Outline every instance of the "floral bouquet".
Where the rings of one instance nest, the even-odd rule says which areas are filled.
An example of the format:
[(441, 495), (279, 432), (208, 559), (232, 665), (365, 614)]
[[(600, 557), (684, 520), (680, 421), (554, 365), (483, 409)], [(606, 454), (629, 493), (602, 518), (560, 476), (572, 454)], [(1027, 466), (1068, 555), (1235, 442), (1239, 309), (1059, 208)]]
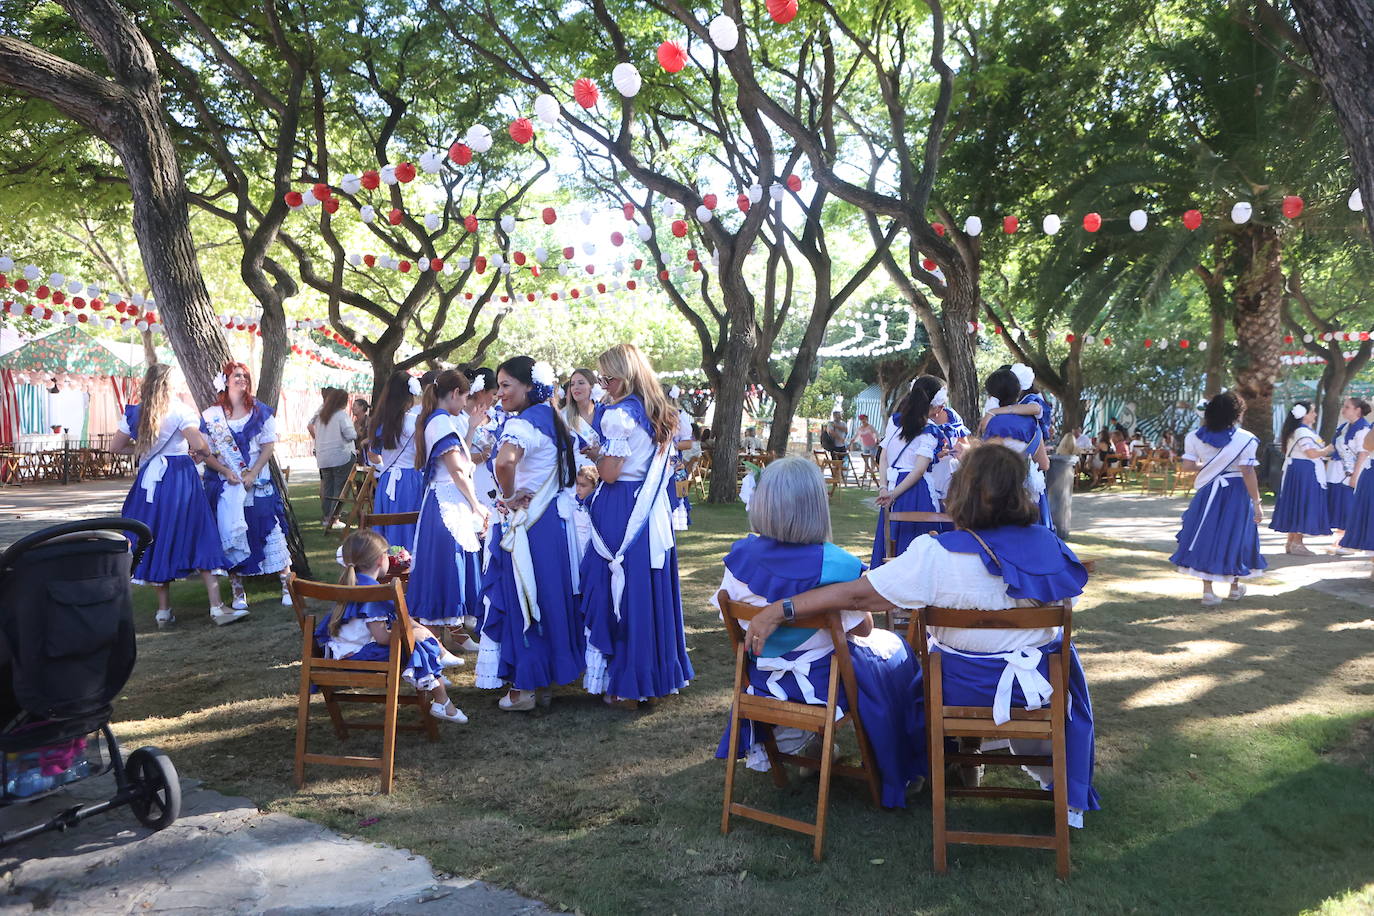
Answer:
[(408, 549), (402, 546), (394, 545), (388, 548), (387, 555), (388, 566), (387, 571), (388, 576), (396, 576), (406, 573), (410, 570), (412, 559)]

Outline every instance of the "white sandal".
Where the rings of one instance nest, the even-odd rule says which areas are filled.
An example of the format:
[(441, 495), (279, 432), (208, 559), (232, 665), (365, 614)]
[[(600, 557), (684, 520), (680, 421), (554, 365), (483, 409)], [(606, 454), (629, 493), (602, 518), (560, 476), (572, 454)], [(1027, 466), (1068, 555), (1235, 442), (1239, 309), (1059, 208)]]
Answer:
[(210, 615), (212, 622), (217, 626), (226, 626), (237, 622), (249, 616), (250, 611), (242, 609), (226, 609), (222, 605), (210, 609)]
[(165, 629), (175, 624), (176, 618), (169, 609), (167, 610), (159, 610), (156, 615), (155, 619), (158, 629)]
[(466, 724), (468, 719), (460, 708), (454, 705), (454, 711), (451, 715), (447, 710), (447, 705), (437, 702), (431, 702), (430, 715), (441, 720), (452, 722), (459, 724)]

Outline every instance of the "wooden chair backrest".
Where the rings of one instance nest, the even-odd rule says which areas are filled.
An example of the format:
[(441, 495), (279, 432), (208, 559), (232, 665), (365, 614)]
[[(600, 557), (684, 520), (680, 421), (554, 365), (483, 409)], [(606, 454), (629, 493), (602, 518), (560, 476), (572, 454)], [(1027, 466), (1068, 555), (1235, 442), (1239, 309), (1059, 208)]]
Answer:
[(405, 600), (404, 584), (399, 578), (385, 584), (353, 586), (325, 583), (293, 577), (288, 582), (298, 623), (305, 630), (311, 618), (302, 599), (314, 599), (330, 603), (329, 613), (335, 603), (383, 601), (393, 602), (398, 620), (393, 626), (393, 635), (399, 631), (400, 647), (407, 656), (413, 649), (413, 633), (414, 625), (409, 616)]
[(363, 528), (382, 526), (397, 526), (418, 524), (419, 511), (411, 511), (409, 512), (379, 513), (363, 513), (361, 524)]
[(883, 562), (890, 560), (895, 554), (895, 537), (892, 527), (893, 523), (952, 523), (952, 518), (945, 513), (921, 511), (888, 511), (884, 516), (884, 534), (885, 544)]
[[(909, 641), (919, 649), (923, 670), (928, 670), (927, 628), (931, 626), (966, 629), (1038, 629), (1061, 628), (1064, 648), (1068, 646), (1072, 638), (1072, 610), (1068, 602), (1053, 605), (994, 610), (929, 607), (921, 609), (912, 618), (908, 633)], [(1058, 661), (1066, 665), (1067, 653), (1067, 649), (1059, 654)]]

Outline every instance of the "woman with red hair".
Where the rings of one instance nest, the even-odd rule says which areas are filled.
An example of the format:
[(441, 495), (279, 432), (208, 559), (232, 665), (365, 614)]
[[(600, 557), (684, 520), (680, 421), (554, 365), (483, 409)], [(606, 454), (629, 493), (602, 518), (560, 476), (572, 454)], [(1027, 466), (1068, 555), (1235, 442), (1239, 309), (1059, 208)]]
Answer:
[(278, 437), (272, 409), (253, 398), (251, 373), (245, 363), (229, 360), (216, 380), (219, 397), (202, 415), (202, 428), (209, 450), (203, 483), (218, 525), (222, 547), (227, 560), (235, 610), (246, 612), (248, 604), (241, 577), (276, 574), (282, 578), (282, 604), (292, 604), (285, 584), (291, 561), (285, 538), (287, 524), (282, 497), (273, 484), (268, 466)]

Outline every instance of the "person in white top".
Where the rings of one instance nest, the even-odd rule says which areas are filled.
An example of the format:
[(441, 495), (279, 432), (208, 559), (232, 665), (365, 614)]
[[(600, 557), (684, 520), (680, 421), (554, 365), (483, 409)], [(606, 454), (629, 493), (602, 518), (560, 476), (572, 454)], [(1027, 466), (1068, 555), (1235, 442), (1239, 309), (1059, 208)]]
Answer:
[(570, 433), (584, 441), (577, 443), (579, 449), (587, 443), (586, 434), (590, 431), (594, 417), (598, 393), (603, 394), (595, 374), (591, 369), (577, 368), (571, 373), (564, 388), (566, 397), (562, 410), (563, 419)]
[[(420, 381), (405, 371), (397, 371), (389, 378), (382, 390), (369, 435), (369, 461), (378, 476), (372, 510), (376, 514), (418, 512), (424, 493), (423, 473), (415, 466), (417, 421), (421, 408), (414, 401), (422, 392)], [(415, 524), (374, 527), (391, 545), (409, 548), (414, 540)]]
[(1333, 446), (1323, 445), (1314, 428), (1317, 416), (1310, 403), (1300, 400), (1291, 409), (1282, 431), (1282, 444), (1285, 458), (1282, 484), (1270, 523), (1271, 529), (1287, 533), (1286, 554), (1308, 556), (1316, 555), (1302, 542), (1305, 535), (1325, 536), (1331, 533), (1328, 504), (1325, 489), (1327, 484), (1324, 461), (1333, 451)]
[(209, 453), (200, 429), (201, 418), (194, 409), (171, 396), (170, 365), (157, 363), (146, 371), (140, 391), (140, 404), (126, 408), (110, 449), (119, 454), (135, 454), (140, 460), (140, 468), (120, 514), (145, 523), (155, 538), (131, 573), (134, 583), (155, 585), (158, 603), (156, 622), (160, 629), (176, 622), (170, 608), (169, 583), (198, 572), (209, 596), (211, 621), (218, 625), (236, 622), (248, 613), (224, 608), (214, 572), (227, 566), (221, 545), (219, 532), (192, 456)]
[(315, 441), (315, 453), (320, 476), (321, 490), (322, 525), (327, 529), (346, 527), (339, 517), (342, 506), (340, 495), (355, 462), (354, 442), (357, 436), (353, 420), (347, 409), (349, 398), (348, 393), (342, 389), (326, 388), (324, 392), (320, 410), (307, 426)]

